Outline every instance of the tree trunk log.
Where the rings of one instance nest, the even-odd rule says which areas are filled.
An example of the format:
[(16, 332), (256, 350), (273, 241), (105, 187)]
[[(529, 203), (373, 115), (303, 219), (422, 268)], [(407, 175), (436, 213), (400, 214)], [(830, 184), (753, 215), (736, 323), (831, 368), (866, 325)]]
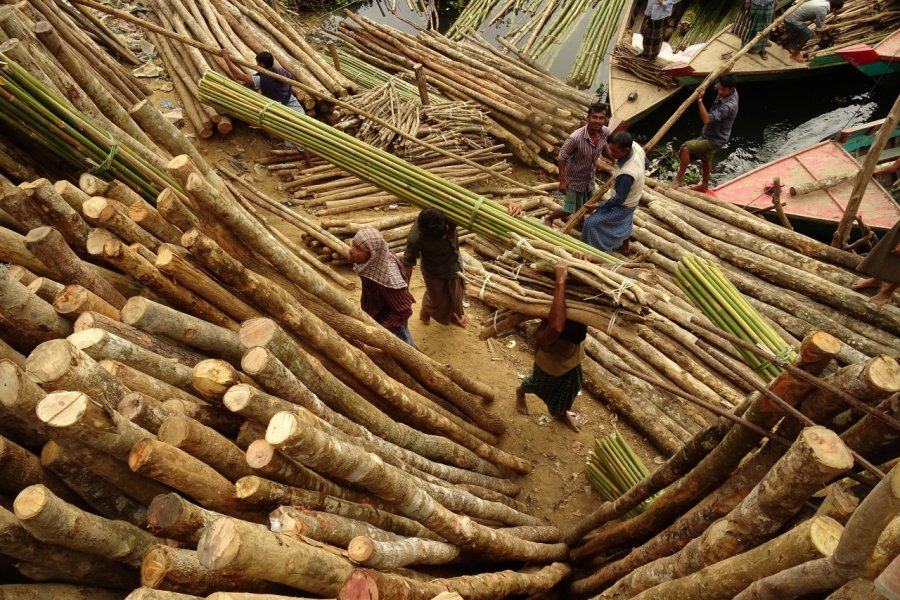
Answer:
[[(900, 434), (896, 429), (871, 415), (866, 415), (841, 435), (846, 445), (867, 458), (883, 450), (895, 448)], [(895, 393), (875, 407), (877, 411), (896, 417), (900, 416), (900, 394)]]
[(80, 503), (76, 496), (56, 474), (43, 467), (39, 457), (5, 437), (0, 436), (0, 492), (12, 497), (16, 496), (22, 489), (35, 484), (43, 484), (71, 502)]
[(342, 548), (347, 548), (353, 537), (365, 535), (375, 539), (382, 540), (398, 541), (406, 538), (384, 531), (364, 522), (358, 521), (337, 515), (302, 508), (285, 506), (277, 508), (270, 516), (270, 529), (275, 532), (299, 539), (306, 537)]
[(20, 584), (0, 585), (0, 600), (122, 600), (123, 593), (117, 591), (76, 585), (51, 583), (39, 583), (37, 584)]
[(243, 477), (253, 474), (253, 469), (248, 465), (243, 452), (232, 442), (214, 430), (192, 419), (182, 416), (173, 416), (165, 420), (159, 429), (157, 437), (160, 441), (178, 448), (199, 459), (233, 482)]
[(90, 229), (79, 214), (58, 194), (54, 186), (46, 179), (41, 179), (24, 183), (19, 186), (31, 201), (45, 222), (60, 233), (68, 245), (74, 248), (83, 249)]
[(38, 277), (26, 286), (28, 290), (46, 302), (53, 304), (59, 294), (63, 292), (66, 286), (51, 279), (46, 277)]
[(130, 590), (138, 584), (137, 574), (133, 569), (112, 561), (103, 560), (96, 556), (76, 551), (63, 547), (39, 541), (24, 528), (13, 513), (0, 507), (0, 552), (17, 560), (32, 563), (54, 565), (69, 577), (68, 583), (101, 585), (108, 588)]
[[(877, 356), (865, 362), (847, 366), (826, 377), (825, 381), (867, 404), (873, 405), (893, 394), (900, 391), (900, 365), (897, 360), (889, 356)], [(825, 389), (818, 389), (800, 404), (800, 410), (813, 421), (825, 425), (830, 425), (832, 419), (849, 407), (842, 399)]]
[(201, 565), (196, 551), (160, 545), (151, 548), (144, 556), (141, 563), (140, 579), (143, 586), (156, 589), (171, 590), (189, 594), (204, 595), (220, 590), (239, 590), (255, 592), (262, 592), (275, 587), (266, 582), (249, 578), (237, 571), (226, 569), (212, 571)]
[(106, 519), (80, 510), (62, 501), (44, 486), (36, 485), (25, 489), (17, 497), (14, 503), (14, 511), (26, 529), (40, 540), (135, 566), (139, 566), (141, 558), (151, 546), (164, 542), (149, 533), (129, 523)]
[(58, 231), (49, 227), (39, 227), (30, 231), (25, 238), (25, 244), (38, 259), (49, 267), (57, 281), (68, 284), (77, 284), (83, 286), (93, 292), (118, 309), (125, 305), (125, 297), (121, 294), (92, 266), (82, 261), (69, 247)]
[(373, 456), (352, 446), (339, 444), (316, 428), (311, 416), (304, 419), (291, 413), (278, 413), (270, 423), (266, 435), (267, 440), (290, 456), (297, 458), (321, 472), (356, 483), (388, 502), (394, 503), (401, 512), (451, 541), (474, 551), (487, 553), (501, 558), (550, 561), (565, 556), (568, 549), (564, 544), (547, 545), (524, 541), (495, 531), (452, 513), (419, 488), (408, 475)]
[(21, 283), (12, 279), (8, 274), (8, 266), (0, 264), (0, 315), (16, 324), (17, 333), (30, 343), (36, 344), (49, 340), (67, 336), (72, 330), (71, 322), (63, 317), (57, 314), (51, 305), (33, 294)]
[(835, 187), (856, 177), (856, 173), (846, 173), (820, 179), (816, 181), (790, 186), (789, 191), (791, 197), (802, 196), (817, 191)]
[(118, 361), (181, 389), (189, 393), (193, 392), (191, 368), (172, 359), (163, 357), (151, 350), (130, 341), (104, 329), (94, 328), (79, 331), (71, 335), (68, 339), (74, 345), (96, 360), (107, 358)]
[(877, 591), (872, 580), (858, 578), (852, 580), (828, 596), (825, 600), (883, 600), (884, 596)]
[(172, 277), (185, 287), (189, 289), (218, 307), (237, 322), (242, 322), (248, 319), (261, 316), (259, 311), (222, 286), (188, 260), (164, 244), (158, 251), (155, 266), (164, 273)]
[(147, 526), (150, 531), (160, 536), (195, 545), (199, 539), (203, 529), (222, 516), (221, 514), (193, 504), (176, 493), (168, 493), (155, 498), (148, 507)]
[(99, 361), (100, 366), (130, 390), (149, 396), (160, 402), (164, 402), (171, 399), (180, 400), (190, 405), (206, 405), (204, 401), (196, 396), (117, 361), (110, 359), (103, 359)]
[[(325, 369), (318, 360), (308, 354), (273, 321), (266, 319), (252, 319), (242, 325), (241, 342), (248, 348), (261, 347), (270, 351), (265, 353), (256, 351), (241, 361), (244, 371), (255, 377), (274, 393), (306, 408), (319, 417), (343, 429), (329, 414), (320, 398), (324, 399), (328, 405), (377, 436), (427, 458), (493, 476), (501, 474), (494, 466), (466, 449), (441, 436), (426, 434), (389, 418)], [(302, 381), (301, 386), (293, 385), (295, 393), (286, 395), (285, 382)], [(273, 373), (281, 371), (277, 377), (264, 375), (266, 369)], [(284, 379), (285, 372), (295, 374), (288, 380)]]
[(243, 478), (236, 483), (236, 497), (247, 506), (262, 509), (270, 509), (279, 506), (291, 506), (321, 511), (366, 523), (383, 530), (407, 537), (420, 537), (428, 539), (439, 539), (437, 535), (410, 519), (384, 511), (370, 505), (351, 502), (322, 493), (290, 486), (253, 476)]
[(850, 519), (833, 553), (823, 558), (773, 573), (768, 577), (757, 577), (749, 586), (736, 596), (734, 600), (768, 599), (789, 600), (808, 594), (831, 591), (841, 586), (849, 580), (862, 574), (876, 547), (880, 534), (900, 510), (900, 467), (895, 466), (863, 501)]
[(854, 511), (858, 508), (859, 500), (855, 495), (850, 492), (849, 487), (845, 482), (836, 482), (828, 486), (825, 498), (816, 511), (816, 516), (827, 516), (845, 525)]
[(645, 590), (689, 575), (748, 550), (777, 531), (801, 508), (808, 498), (826, 483), (853, 466), (853, 457), (835, 433), (822, 427), (810, 427), (803, 431), (791, 448), (750, 493), (727, 516), (711, 525), (700, 537), (694, 539), (678, 552), (668, 557), (659, 559), (632, 572), (599, 597), (606, 599), (617, 598), (630, 598)]
[(59, 292), (51, 303), (57, 312), (73, 320), (85, 312), (96, 312), (115, 320), (121, 320), (121, 315), (116, 308), (86, 288), (79, 285), (69, 285)]
[[(724, 481), (747, 453), (759, 442), (759, 435), (743, 427), (733, 427), (725, 437), (691, 472), (674, 483), (642, 514), (632, 519), (607, 525), (587, 543), (571, 552), (573, 560), (582, 560), (615, 546), (624, 545), (633, 540), (643, 539), (655, 533), (707, 492)], [(818, 374), (827, 366), (840, 349), (840, 343), (828, 334), (817, 332), (805, 339), (796, 360), (797, 367), (813, 374)], [(755, 393), (753, 402), (743, 415), (746, 420), (766, 429), (773, 427), (783, 414), (780, 408), (765, 397)], [(787, 373), (783, 373), (769, 385), (769, 390), (790, 404), (795, 404), (808, 394), (813, 386)]]
[(59, 475), (71, 489), (75, 491), (93, 511), (109, 519), (121, 520), (140, 527), (146, 523), (146, 508), (128, 496), (119, 488), (94, 474), (84, 465), (77, 462), (64, 452), (56, 442), (50, 441), (44, 447), (41, 454), (41, 464)]
[(659, 585), (633, 597), (636, 600), (726, 600), (733, 597), (748, 585), (770, 574), (823, 557), (831, 556), (841, 535), (841, 525), (828, 518), (814, 517), (772, 540), (747, 552), (717, 563), (689, 576)]
[(164, 218), (183, 232), (195, 227), (198, 227), (200, 222), (197, 218), (185, 205), (179, 197), (177, 193), (170, 188), (166, 188), (157, 196), (157, 209)]
[(57, 339), (43, 343), (33, 350), (26, 361), (26, 370), (33, 379), (47, 391), (78, 391), (94, 396), (111, 410), (115, 411), (118, 404), (130, 390), (118, 379), (107, 371), (90, 356), (78, 348), (67, 339)]
[(135, 590), (124, 599), (127, 600), (203, 600), (202, 597), (198, 596), (169, 591), (160, 590), (144, 587), (142, 587)]
[(120, 241), (108, 240), (103, 247), (102, 257), (133, 278), (187, 312), (215, 324), (235, 330), (239, 330), (239, 325), (215, 306), (165, 276), (151, 263)]
[(129, 465), (132, 470), (157, 480), (192, 497), (202, 505), (213, 510), (253, 521), (259, 521), (260, 515), (248, 511), (234, 499), (234, 486), (227, 479), (205, 463), (185, 452), (168, 444), (152, 439), (146, 439), (134, 445), (128, 460)]
[(272, 532), (263, 526), (221, 517), (205, 528), (198, 544), (198, 552), (201, 564), (212, 570), (231, 568), (251, 577), (282, 584), (324, 596), (335, 596), (352, 571), (352, 567), (348, 561), (329, 552)]
[(195, 390), (205, 398), (218, 406), (222, 404), (224, 396), (231, 387), (240, 384), (250, 385), (252, 387), (256, 387), (255, 383), (249, 376), (235, 368), (223, 360), (215, 359), (207, 359), (194, 366), (192, 373), (192, 384)]
[(198, 151), (187, 139), (184, 134), (173, 125), (169, 120), (164, 117), (149, 99), (144, 99), (128, 109), (128, 113), (144, 131), (148, 132), (153, 138), (157, 142), (173, 156), (188, 154), (203, 174), (209, 172), (209, 166)]
[(154, 336), (118, 321), (114, 321), (103, 315), (89, 312), (79, 316), (74, 325), (74, 331), (78, 332), (88, 329), (102, 329), (124, 339), (164, 357), (191, 367), (207, 357), (190, 350), (165, 338)]
[(351, 540), (348, 547), (348, 554), (353, 561), (361, 565), (382, 570), (390, 570), (416, 564), (445, 564), (453, 562), (459, 558), (461, 551), (457, 546), (450, 544), (428, 540), (412, 538), (408, 538), (396, 540), (378, 540), (368, 536), (358, 536)]
[(132, 447), (139, 441), (153, 438), (152, 434), (129, 421), (117, 412), (96, 402), (82, 392), (52, 392), (39, 402), (36, 409), (37, 417), (48, 426), (59, 432), (61, 436), (70, 438), (103, 452), (120, 460), (127, 460)]
[(447, 590), (455, 591), (468, 600), (498, 600), (509, 597), (523, 595), (527, 596), (539, 594), (550, 590), (571, 574), (571, 569), (567, 564), (555, 562), (533, 573), (506, 571), (454, 578), (436, 579), (429, 582), (417, 582), (398, 576), (367, 569), (356, 569), (340, 591), (339, 600), (375, 600), (379, 599), (404, 600), (431, 600)]

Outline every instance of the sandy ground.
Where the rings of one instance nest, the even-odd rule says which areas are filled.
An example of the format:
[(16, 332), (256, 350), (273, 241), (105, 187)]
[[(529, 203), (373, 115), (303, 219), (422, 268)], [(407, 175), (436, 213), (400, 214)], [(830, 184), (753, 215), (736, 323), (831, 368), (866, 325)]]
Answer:
[[(466, 300), (468, 324), (465, 329), (433, 323), (427, 326), (417, 319), (418, 304), (413, 307), (416, 313), (410, 320), (410, 329), (419, 349), (437, 361), (453, 364), (493, 387), (497, 396), (490, 410), (506, 419), (509, 428), (499, 444), (502, 449), (531, 460), (535, 466), (531, 474), (518, 478), (523, 490), (518, 498), (530, 505), (533, 513), (567, 531), (601, 502), (599, 495), (589, 487), (583, 472), (589, 449), (595, 438), (611, 433), (617, 428), (650, 469), (662, 462), (654, 448), (622, 422), (597, 399), (583, 390), (574, 407), (584, 418), (583, 430), (577, 434), (558, 421), (549, 419), (543, 402), (535, 396), (527, 396), (531, 414), (525, 417), (515, 411), (514, 392), (521, 378), (530, 373), (533, 351), (527, 326), (490, 344), (478, 338), (480, 323), (492, 315), (493, 310), (475, 297)], [(253, 161), (266, 155), (270, 149), (283, 146), (263, 132), (235, 123), (235, 130), (227, 138), (217, 137), (200, 141), (201, 150), (211, 163), (230, 166), (246, 173), (245, 177), (254, 182), (260, 191), (279, 201), (287, 200), (286, 193), (278, 191), (278, 182)], [(411, 290), (418, 303), (425, 291), (418, 268), (412, 281)], [(274, 216), (266, 216), (289, 236), (297, 236), (297, 231)], [(339, 270), (352, 280), (358, 277), (345, 266)], [(359, 287), (346, 293), (358, 300)], [(373, 215), (374, 211), (362, 211), (352, 216)], [(522, 176), (531, 179), (534, 175), (525, 170)], [(294, 210), (302, 211), (302, 206), (294, 206)]]

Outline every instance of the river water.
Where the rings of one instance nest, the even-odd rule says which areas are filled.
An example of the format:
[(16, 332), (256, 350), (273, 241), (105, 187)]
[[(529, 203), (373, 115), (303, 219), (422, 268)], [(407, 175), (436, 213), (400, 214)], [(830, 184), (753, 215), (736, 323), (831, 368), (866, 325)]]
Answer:
[[(718, 153), (713, 173), (713, 183), (718, 184), (773, 160), (818, 142), (849, 126), (885, 117), (900, 91), (898, 77), (876, 81), (848, 66), (831, 70), (825, 76), (803, 79), (789, 79), (743, 86), (739, 82), (740, 110), (728, 148)], [(383, 0), (367, 0), (351, 3), (346, 7), (359, 14), (404, 31), (415, 32), (413, 24), (424, 25), (423, 18), (408, 9), (407, 0), (396, 0), (397, 14), (392, 14)], [(571, 36), (561, 44), (549, 71), (564, 80), (580, 46), (587, 17), (575, 27)], [(684, 91), (631, 129), (638, 140), (649, 139), (687, 97), (688, 91)], [(660, 147), (677, 148), (682, 141), (698, 136), (702, 124), (696, 109), (691, 107), (665, 137)], [(485, 39), (492, 40), (522, 21), (523, 17), (516, 17), (479, 32)], [(440, 15), (440, 30), (445, 31), (457, 16), (453, 9), (442, 9)], [(675, 153), (663, 153), (661, 173), (671, 169)], [(608, 65), (604, 61), (598, 74), (598, 81), (605, 80)], [(713, 101), (713, 91), (708, 91), (706, 99), (707, 105)], [(336, 11), (333, 18), (339, 18), (340, 12)]]

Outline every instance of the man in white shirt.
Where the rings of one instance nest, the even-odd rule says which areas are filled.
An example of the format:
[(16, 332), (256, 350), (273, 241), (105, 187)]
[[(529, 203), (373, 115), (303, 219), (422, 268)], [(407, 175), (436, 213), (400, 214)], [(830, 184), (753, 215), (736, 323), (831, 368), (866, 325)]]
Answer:
[(806, 62), (801, 52), (806, 43), (812, 38), (813, 34), (808, 24), (814, 22), (816, 27), (816, 33), (820, 34), (824, 26), (825, 20), (829, 12), (836, 11), (843, 8), (844, 0), (808, 0), (785, 19), (784, 27), (786, 36), (783, 45), (790, 52), (793, 59), (798, 62)]

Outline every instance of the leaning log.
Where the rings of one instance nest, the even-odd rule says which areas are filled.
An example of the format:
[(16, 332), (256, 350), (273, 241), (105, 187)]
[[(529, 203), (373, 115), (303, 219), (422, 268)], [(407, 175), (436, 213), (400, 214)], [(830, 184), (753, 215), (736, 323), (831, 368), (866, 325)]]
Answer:
[(212, 570), (230, 568), (240, 571), (247, 576), (291, 586), (298, 589), (325, 596), (335, 596), (353, 570), (349, 561), (323, 549), (269, 531), (266, 527), (229, 518), (220, 518), (204, 529), (198, 544), (198, 552), (201, 564)]
[(97, 313), (88, 312), (79, 316), (74, 325), (74, 331), (78, 332), (88, 329), (101, 329), (118, 336), (166, 358), (175, 360), (189, 367), (206, 358), (202, 355), (164, 338), (152, 335)]
[(78, 499), (59, 477), (42, 466), (39, 457), (7, 438), (0, 436), (0, 492), (14, 498), (22, 489), (39, 483), (44, 485), (69, 501), (79, 503)]
[(140, 574), (141, 585), (151, 588), (166, 590), (175, 590), (181, 593), (203, 595), (217, 591), (240, 590), (256, 592), (262, 592), (272, 588), (272, 584), (249, 578), (237, 571), (226, 569), (212, 571), (200, 564), (197, 552), (193, 550), (172, 547), (164, 545), (158, 545), (151, 548), (144, 556), (141, 563)]
[(15, 499), (14, 510), (24, 527), (40, 540), (135, 566), (139, 565), (141, 558), (152, 546), (164, 542), (151, 534), (129, 523), (107, 519), (80, 510), (62, 501), (41, 484), (24, 489)]
[(35, 344), (48, 340), (67, 336), (72, 330), (71, 322), (58, 314), (51, 305), (30, 292), (27, 287), (11, 278), (8, 274), (8, 266), (0, 263), (0, 315), (16, 324), (17, 334), (29, 342)]
[(205, 509), (190, 502), (176, 493), (168, 493), (156, 497), (148, 506), (147, 526), (150, 531), (160, 536), (188, 543), (196, 543), (199, 539), (202, 530), (222, 515), (216, 512)]
[(399, 540), (378, 540), (368, 536), (359, 536), (352, 539), (348, 546), (348, 554), (353, 561), (361, 565), (382, 570), (390, 570), (416, 564), (445, 564), (450, 563), (458, 559), (461, 551), (456, 545), (428, 540), (413, 538), (407, 538)]
[(252, 475), (254, 471), (247, 463), (244, 453), (231, 441), (211, 428), (185, 416), (172, 416), (164, 421), (160, 427), (157, 436), (160, 441), (172, 445), (201, 460), (234, 483), (242, 477)]
[(66, 339), (57, 339), (43, 343), (33, 350), (26, 361), (26, 370), (33, 379), (47, 391), (80, 391), (98, 399), (114, 411), (119, 403), (130, 390), (92, 358)]
[(66, 584), (48, 583), (40, 583), (38, 584), (16, 584), (0, 585), (0, 600), (122, 600), (122, 592), (105, 589)]
[(86, 288), (79, 285), (68, 285), (57, 294), (52, 301), (53, 308), (60, 314), (72, 319), (76, 318), (86, 312), (96, 312), (115, 320), (121, 320), (119, 310)]

